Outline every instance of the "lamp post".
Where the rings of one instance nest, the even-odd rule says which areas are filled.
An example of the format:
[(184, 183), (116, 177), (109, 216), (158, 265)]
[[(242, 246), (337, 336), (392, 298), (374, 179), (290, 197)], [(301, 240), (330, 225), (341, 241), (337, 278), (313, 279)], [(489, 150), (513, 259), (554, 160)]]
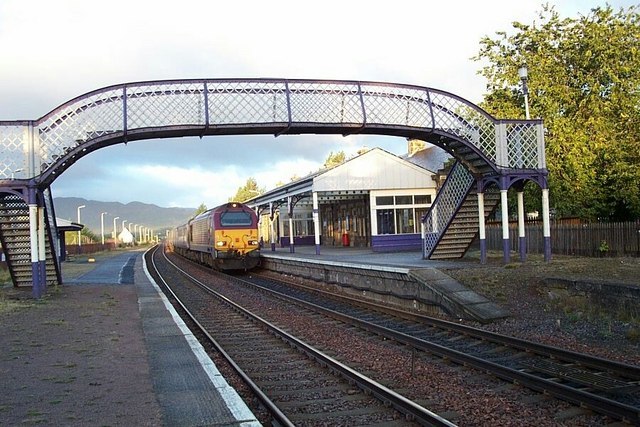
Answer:
[(119, 215), (118, 217), (114, 217), (113, 222), (113, 236), (114, 248), (117, 247), (117, 229), (116, 220), (120, 218)]
[[(523, 188), (518, 190), (517, 194), (518, 216), (518, 228), (519, 242), (520, 262), (526, 262), (526, 243), (524, 217), (524, 198)], [(530, 119), (528, 96), (528, 70), (525, 64), (518, 69), (518, 75), (522, 83), (522, 90), (524, 98), (525, 112), (526, 121)], [(523, 156), (521, 152), (519, 156)]]
[[(81, 224), (81, 216), (80, 211), (81, 209), (86, 207), (86, 205), (81, 205), (77, 207), (77, 218), (78, 224)], [(81, 245), (81, 230), (79, 230), (78, 233), (78, 246), (80, 249)]]
[(135, 229), (137, 225), (138, 224), (132, 223), (130, 221), (128, 228), (131, 233), (133, 227), (132, 238), (133, 238), (132, 242), (135, 247)]
[(140, 233), (142, 229), (142, 225), (138, 224), (136, 224), (134, 228), (134, 243), (136, 240), (136, 236), (138, 236), (138, 244), (140, 243), (139, 240), (139, 233)]
[(129, 221), (127, 220), (122, 220), (122, 231), (126, 230), (125, 229), (125, 223)]
[(104, 215), (108, 213), (106, 212), (102, 212), (101, 215), (101, 244), (104, 245)]
[(518, 74), (521, 80), (522, 84), (522, 89), (524, 97), (525, 109), (525, 117), (528, 121), (530, 118), (528, 100), (528, 84), (527, 86), (528, 78), (528, 68), (524, 65), (518, 69)]

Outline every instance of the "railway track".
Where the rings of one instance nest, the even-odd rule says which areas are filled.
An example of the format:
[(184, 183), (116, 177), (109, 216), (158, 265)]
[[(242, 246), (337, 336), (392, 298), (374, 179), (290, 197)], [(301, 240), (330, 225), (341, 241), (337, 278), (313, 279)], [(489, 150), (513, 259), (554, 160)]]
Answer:
[(455, 425), (410, 400), (313, 348), (304, 342), (247, 310), (182, 271), (163, 256), (162, 251), (158, 250), (149, 255), (152, 274), (167, 290), (215, 347), (228, 359), (256, 396), (272, 415), (274, 425), (342, 425), (349, 424), (372, 425), (427, 425), (450, 426)]
[(288, 282), (284, 282), (253, 274), (240, 280), (248, 285), (260, 287), (264, 291), (330, 317), (411, 347), (417, 350), (431, 353), (463, 365), (475, 368), (500, 378), (558, 398), (633, 425), (640, 425), (640, 367), (607, 360), (489, 332), (468, 326), (410, 313), (379, 305)]

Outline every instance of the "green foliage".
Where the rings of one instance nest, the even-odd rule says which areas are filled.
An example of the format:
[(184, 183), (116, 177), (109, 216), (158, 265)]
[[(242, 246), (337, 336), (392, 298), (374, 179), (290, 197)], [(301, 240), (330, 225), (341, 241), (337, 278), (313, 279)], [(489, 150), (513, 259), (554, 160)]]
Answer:
[(246, 182), (244, 186), (239, 187), (235, 195), (235, 196), (229, 198), (229, 201), (244, 202), (262, 194), (265, 192), (265, 189), (259, 187), (255, 178), (249, 177)]
[(524, 117), (522, 89), (517, 70), (525, 63), (529, 71), (528, 85), (531, 116), (544, 118), (547, 163), (552, 205), (560, 215), (581, 217), (587, 219), (605, 218), (626, 220), (640, 217), (640, 89), (640, 14), (637, 6), (615, 12), (610, 6), (594, 8), (588, 15), (562, 19), (553, 8), (546, 5), (533, 26), (514, 22), (514, 33), (498, 32), (495, 39), (483, 37), (479, 54), (474, 59), (489, 63), (479, 72), (488, 79), (488, 92), (483, 107), (497, 117)]
[(207, 204), (201, 203), (198, 207), (194, 212), (191, 217), (192, 218), (194, 218), (203, 213), (207, 211), (208, 209), (206, 205)]
[[(97, 243), (101, 241), (101, 237), (94, 234), (91, 230), (86, 227), (81, 230), (82, 242), (85, 243)], [(72, 245), (78, 245), (78, 235), (77, 231), (66, 231), (65, 234), (65, 240), (67, 244)]]
[(605, 240), (601, 240), (598, 249), (601, 254), (606, 254), (609, 250), (610, 249), (608, 244)]
[(340, 151), (335, 153), (334, 155), (333, 151), (331, 151), (328, 156), (324, 163), (323, 167), (326, 169), (329, 169), (339, 165), (345, 162), (346, 158), (345, 152), (342, 150)]

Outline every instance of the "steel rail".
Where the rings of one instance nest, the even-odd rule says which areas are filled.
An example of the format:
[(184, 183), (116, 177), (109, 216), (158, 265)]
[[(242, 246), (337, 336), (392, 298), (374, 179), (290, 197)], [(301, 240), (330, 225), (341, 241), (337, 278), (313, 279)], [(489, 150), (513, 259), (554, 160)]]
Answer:
[[(231, 357), (209, 333), (206, 329), (196, 318), (175, 293), (164, 279), (157, 268), (154, 256), (161, 246), (157, 245), (151, 254), (151, 261), (154, 269), (158, 277), (163, 283), (164, 287), (171, 295), (191, 320), (206, 337), (215, 348), (225, 359), (251, 390), (277, 421), (281, 426), (292, 427), (296, 425), (287, 418), (282, 412), (251, 379), (236, 363)], [(168, 260), (163, 252), (164, 258), (173, 265), (176, 266)]]
[(257, 322), (282, 339), (313, 358), (324, 366), (339, 374), (365, 391), (381, 400), (390, 404), (395, 408), (406, 415), (411, 417), (422, 425), (456, 427), (453, 423), (445, 419), (401, 395), (345, 365), (286, 332), (270, 322), (240, 306), (223, 295), (213, 290), (180, 268), (165, 256), (167, 255), (163, 253), (165, 260), (184, 275), (204, 290), (227, 304), (248, 318)]
[(636, 425), (640, 425), (640, 409), (558, 383), (504, 366), (434, 343), (427, 341), (332, 310), (307, 301), (278, 292), (250, 282), (243, 279), (237, 278), (237, 280), (265, 290), (289, 301), (294, 301), (303, 305), (308, 306), (333, 318), (358, 326), (365, 330), (410, 346), (415, 349), (431, 353), (450, 360), (465, 366), (470, 366), (498, 377), (540, 392), (546, 393), (575, 404), (588, 407), (599, 413)]
[(284, 280), (278, 279), (280, 281), (313, 292), (347, 301), (352, 304), (378, 311), (408, 320), (418, 321), (437, 328), (449, 330), (481, 340), (505, 345), (531, 353), (581, 365), (587, 367), (605, 371), (636, 380), (640, 380), (640, 367), (552, 346), (523, 339), (483, 330), (475, 327), (405, 311), (375, 303), (361, 300), (352, 297), (339, 295), (330, 292)]

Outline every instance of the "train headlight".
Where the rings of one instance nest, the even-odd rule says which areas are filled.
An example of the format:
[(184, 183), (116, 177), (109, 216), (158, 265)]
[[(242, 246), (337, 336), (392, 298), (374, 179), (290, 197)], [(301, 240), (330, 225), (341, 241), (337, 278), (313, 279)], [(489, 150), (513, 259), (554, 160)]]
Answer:
[(259, 244), (258, 240), (249, 240), (248, 244), (251, 246), (258, 246)]
[(225, 241), (217, 241), (216, 243), (216, 247), (223, 247), (227, 246), (227, 242)]

